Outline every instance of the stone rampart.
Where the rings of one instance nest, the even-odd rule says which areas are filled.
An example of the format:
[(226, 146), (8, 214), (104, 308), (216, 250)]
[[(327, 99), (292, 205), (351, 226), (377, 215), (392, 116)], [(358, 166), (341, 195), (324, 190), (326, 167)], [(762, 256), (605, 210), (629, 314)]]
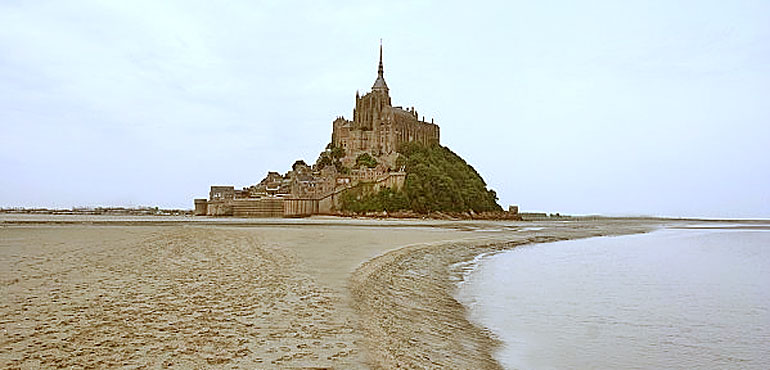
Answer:
[(260, 217), (269, 218), (274, 217), (278, 218), (284, 216), (284, 199), (280, 198), (260, 198), (256, 199), (236, 199), (232, 201), (232, 215), (238, 217)]
[(319, 214), (319, 200), (310, 198), (298, 199), (300, 198), (286, 198), (283, 203), (283, 217), (307, 217), (315, 214)]
[(233, 214), (232, 200), (210, 200), (207, 204), (207, 210), (206, 215), (211, 216), (232, 216)]
[(339, 208), (339, 197), (346, 190), (363, 185), (372, 186), (373, 191), (378, 191), (383, 188), (400, 189), (405, 184), (406, 172), (394, 172), (381, 175), (370, 181), (358, 181), (354, 184), (341, 184), (334, 190), (318, 197), (296, 198), (271, 198), (219, 199), (211, 200), (195, 199), (195, 215), (219, 216), (252, 217), (306, 217), (321, 214), (334, 214)]

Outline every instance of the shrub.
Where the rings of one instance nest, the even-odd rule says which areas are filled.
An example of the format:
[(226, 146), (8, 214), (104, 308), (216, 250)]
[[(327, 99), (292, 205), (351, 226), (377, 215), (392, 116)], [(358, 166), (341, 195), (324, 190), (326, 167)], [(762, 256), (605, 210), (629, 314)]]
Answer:
[(356, 163), (355, 167), (360, 168), (360, 167), (364, 167), (373, 168), (377, 166), (377, 160), (368, 153), (361, 153), (356, 159)]
[(389, 211), (407, 209), (422, 213), (437, 211), (464, 212), (470, 210), (476, 212), (503, 210), (496, 202), (497, 196), (494, 191), (486, 188), (486, 184), (476, 170), (449, 149), (438, 144), (424, 145), (417, 143), (405, 143), (398, 150), (400, 156), (396, 162), (399, 167), (404, 167), (407, 174), (403, 188), (398, 191), (384, 189), (374, 193), (364, 185), (350, 190), (342, 197), (342, 209), (355, 212), (378, 211)]

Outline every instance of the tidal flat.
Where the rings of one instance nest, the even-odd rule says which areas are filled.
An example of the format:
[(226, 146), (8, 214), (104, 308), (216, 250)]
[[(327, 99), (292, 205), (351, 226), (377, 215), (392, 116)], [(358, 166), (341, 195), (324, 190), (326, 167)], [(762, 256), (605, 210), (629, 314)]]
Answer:
[(457, 280), (463, 278), (463, 264), (481, 254), (506, 250), (520, 245), (597, 236), (640, 233), (688, 222), (650, 219), (608, 219), (530, 222), (387, 220), (330, 218), (292, 219), (226, 219), (170, 217), (140, 217), (24, 216), (2, 215), (0, 219), (0, 367), (12, 369), (41, 368), (347, 368), (500, 368), (491, 355), (498, 343), (487, 330), (468, 321), (466, 309), (453, 298)]

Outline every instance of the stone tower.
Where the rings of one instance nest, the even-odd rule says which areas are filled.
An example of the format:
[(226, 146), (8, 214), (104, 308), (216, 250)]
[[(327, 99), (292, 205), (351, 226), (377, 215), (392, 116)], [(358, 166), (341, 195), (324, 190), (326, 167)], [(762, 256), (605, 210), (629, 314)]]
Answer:
[(389, 94), (389, 89), (384, 78), (384, 69), (382, 59), (382, 45), (380, 45), (380, 57), (378, 71), (378, 75), (372, 87), (372, 91), (363, 97), (359, 97), (357, 92), (356, 104), (353, 114), (353, 121), (355, 127), (367, 130), (373, 130), (376, 123), (381, 122), (387, 118), (385, 112), (387, 108), (391, 107), (391, 100)]
[(357, 155), (366, 152), (382, 159), (395, 158), (394, 154), (401, 143), (416, 141), (426, 144), (439, 141), (439, 129), (438, 125), (420, 120), (414, 107), (406, 109), (399, 106), (393, 108), (387, 84), (384, 78), (384, 70), (382, 44), (380, 44), (379, 64), (377, 76), (370, 92), (361, 97), (356, 91), (355, 104), (352, 121), (347, 120), (343, 117), (339, 117), (333, 122), (332, 145), (346, 149), (346, 158), (354, 160)]

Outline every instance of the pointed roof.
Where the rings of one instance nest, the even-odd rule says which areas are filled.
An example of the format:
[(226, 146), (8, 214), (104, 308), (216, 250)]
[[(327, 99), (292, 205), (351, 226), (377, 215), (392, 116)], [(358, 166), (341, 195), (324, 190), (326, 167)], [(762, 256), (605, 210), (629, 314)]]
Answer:
[(384, 71), (382, 59), (382, 40), (380, 40), (380, 55), (378, 71), (378, 76), (373, 85), (371, 90), (376, 91), (380, 90), (383, 91), (388, 92), (388, 87), (384, 79)]

